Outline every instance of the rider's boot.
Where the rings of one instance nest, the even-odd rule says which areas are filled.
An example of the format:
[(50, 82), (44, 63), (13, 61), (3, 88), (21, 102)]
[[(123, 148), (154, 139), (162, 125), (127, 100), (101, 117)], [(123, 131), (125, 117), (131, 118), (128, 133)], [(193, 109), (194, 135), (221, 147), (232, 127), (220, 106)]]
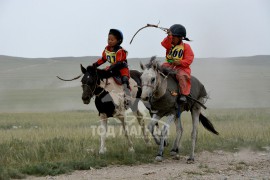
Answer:
[(187, 103), (187, 100), (186, 95), (181, 94), (179, 98), (180, 103)]
[(122, 79), (123, 88), (124, 92), (124, 105), (125, 109), (128, 109), (130, 107), (131, 103), (131, 96), (129, 83), (128, 78), (129, 77), (123, 76)]
[(128, 85), (124, 84), (124, 105), (125, 109), (128, 109), (130, 107), (131, 103), (131, 96), (130, 89), (126, 86)]

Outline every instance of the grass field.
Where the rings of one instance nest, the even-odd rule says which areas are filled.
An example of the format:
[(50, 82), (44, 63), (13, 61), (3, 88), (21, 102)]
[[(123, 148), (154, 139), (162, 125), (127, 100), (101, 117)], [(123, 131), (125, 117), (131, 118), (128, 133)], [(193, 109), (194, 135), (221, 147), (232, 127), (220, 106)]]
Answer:
[[(114, 164), (130, 164), (153, 163), (157, 151), (157, 147), (152, 140), (152, 145), (146, 146), (140, 135), (138, 124), (129, 119), (127, 127), (137, 127), (134, 129), (130, 128), (130, 132), (134, 145), (135, 153), (129, 153), (126, 139), (121, 134), (121, 127), (120, 122), (113, 119), (109, 120), (109, 129), (115, 131), (115, 138), (111, 130), (106, 142), (108, 153), (102, 156), (98, 154), (99, 146), (99, 136), (97, 132), (99, 123), (95, 106), (92, 101), (88, 106), (82, 103), (81, 96), (82, 92), (80, 80), (69, 82), (60, 81), (56, 76), (69, 79), (81, 74), (80, 64), (86, 66), (96, 61), (98, 57), (29, 58), (24, 58), (4, 56), (0, 56), (0, 179), (23, 178), (29, 175), (43, 176), (60, 174), (82, 169), (98, 168)], [(192, 74), (200, 79), (205, 86), (210, 97), (206, 105), (211, 109), (204, 113), (213, 123), (220, 134), (219, 136), (212, 135), (200, 125), (196, 153), (206, 150), (211, 151), (216, 150), (237, 151), (242, 148), (250, 148), (254, 150), (262, 150), (270, 145), (270, 107), (269, 99), (270, 95), (270, 73), (269, 69), (270, 65), (269, 56), (254, 56), (250, 57), (221, 58), (201, 58), (195, 59), (192, 65)], [(190, 151), (191, 118), (188, 113), (183, 113), (184, 132), (182, 142), (181, 155), (188, 155)], [(150, 58), (135, 58), (129, 60), (130, 69), (139, 69), (139, 62), (147, 63)], [(175, 132), (174, 125), (171, 126), (169, 139), (171, 145)], [(170, 147), (165, 149), (165, 158), (169, 156)], [(160, 62), (164, 61), (163, 57), (159, 57)]]
[[(44, 113), (0, 113), (0, 179), (19, 178), (23, 178), (29, 175), (45, 176), (46, 175), (55, 175), (70, 172), (74, 170), (79, 170), (104, 167), (113, 164), (130, 164), (152, 163), (157, 152), (157, 147), (152, 140), (152, 145), (147, 147), (142, 139), (138, 136), (132, 135), (132, 139), (134, 144), (135, 153), (129, 153), (126, 139), (116, 133), (116, 137), (108, 136), (106, 143), (108, 151), (105, 155), (98, 155), (99, 145), (99, 136), (93, 132), (93, 128), (99, 125), (97, 113), (86, 111), (68, 111), (64, 112)], [(263, 109), (236, 109), (208, 110), (204, 113), (212, 122), (221, 135), (218, 136), (211, 134), (200, 125), (198, 138), (196, 152), (200, 152), (204, 150), (211, 151), (215, 150), (236, 151), (243, 148), (249, 148), (255, 150), (264, 150), (264, 147), (270, 146), (270, 108)], [(183, 118), (184, 132), (182, 142), (181, 155), (188, 155), (190, 151), (190, 147), (191, 119), (188, 113), (184, 113)], [(121, 126), (117, 120), (109, 119), (109, 126), (114, 127), (119, 130)], [(172, 144), (175, 129), (173, 124), (170, 130), (170, 144)], [(165, 149), (165, 158), (169, 156), (170, 147)], [(138, 125), (136, 123), (131, 125)]]

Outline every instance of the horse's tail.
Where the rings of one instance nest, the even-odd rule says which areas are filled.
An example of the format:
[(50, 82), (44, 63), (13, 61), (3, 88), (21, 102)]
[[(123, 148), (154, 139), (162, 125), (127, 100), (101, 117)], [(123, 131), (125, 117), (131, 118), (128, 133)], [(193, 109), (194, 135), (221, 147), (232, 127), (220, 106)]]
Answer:
[(211, 120), (206, 119), (208, 118), (206, 117), (202, 114), (200, 112), (199, 119), (200, 121), (204, 127), (205, 128), (209, 131), (217, 135), (219, 135), (219, 134), (215, 129), (213, 125), (210, 121)]

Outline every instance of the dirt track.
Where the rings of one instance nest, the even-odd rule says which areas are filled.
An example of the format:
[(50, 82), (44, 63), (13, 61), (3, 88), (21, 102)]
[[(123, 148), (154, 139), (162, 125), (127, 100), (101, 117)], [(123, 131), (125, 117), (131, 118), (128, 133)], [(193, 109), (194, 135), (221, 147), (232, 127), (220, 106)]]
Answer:
[(47, 179), (56, 180), (70, 180), (109, 179), (113, 179), (117, 180), (122, 179), (161, 179), (211, 179), (215, 180), (218, 179), (259, 179), (270, 180), (270, 152), (252, 152), (248, 150), (243, 150), (237, 153), (229, 153), (221, 151), (216, 151), (212, 153), (206, 152), (198, 153), (195, 164), (186, 164), (186, 157), (180, 157), (180, 160), (174, 160), (168, 158), (161, 163), (139, 165), (137, 166), (111, 166), (100, 169), (93, 169), (86, 171), (76, 171), (68, 175), (62, 175), (53, 177), (49, 176), (45, 177), (28, 177), (28, 179), (37, 180), (43, 180)]

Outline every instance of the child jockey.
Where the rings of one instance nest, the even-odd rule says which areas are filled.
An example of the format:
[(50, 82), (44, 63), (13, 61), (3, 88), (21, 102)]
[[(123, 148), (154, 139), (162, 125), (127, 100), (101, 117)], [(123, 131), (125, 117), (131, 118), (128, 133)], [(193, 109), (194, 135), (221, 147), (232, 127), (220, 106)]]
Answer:
[(119, 73), (121, 77), (122, 83), (124, 87), (125, 97), (125, 103), (126, 109), (129, 105), (129, 100), (126, 99), (130, 98), (130, 90), (129, 81), (130, 75), (128, 66), (127, 61), (127, 51), (120, 46), (123, 41), (123, 35), (121, 31), (117, 29), (110, 29), (108, 36), (108, 44), (105, 48), (102, 54), (102, 57), (95, 62), (92, 66), (97, 67), (103, 64), (107, 61), (111, 64), (107, 69), (107, 70), (113, 72), (115, 75), (115, 72), (119, 72)]
[(168, 67), (178, 71), (177, 72), (176, 77), (178, 81), (180, 89), (180, 102), (186, 103), (187, 101), (186, 96), (190, 94), (191, 84), (191, 71), (190, 66), (193, 61), (194, 57), (193, 51), (192, 50), (189, 44), (183, 42), (183, 40), (190, 41), (186, 36), (186, 31), (185, 27), (179, 24), (175, 24), (170, 27), (168, 31), (168, 35), (161, 43), (161, 44), (166, 50), (166, 61), (168, 62), (163, 63), (162, 66)]

